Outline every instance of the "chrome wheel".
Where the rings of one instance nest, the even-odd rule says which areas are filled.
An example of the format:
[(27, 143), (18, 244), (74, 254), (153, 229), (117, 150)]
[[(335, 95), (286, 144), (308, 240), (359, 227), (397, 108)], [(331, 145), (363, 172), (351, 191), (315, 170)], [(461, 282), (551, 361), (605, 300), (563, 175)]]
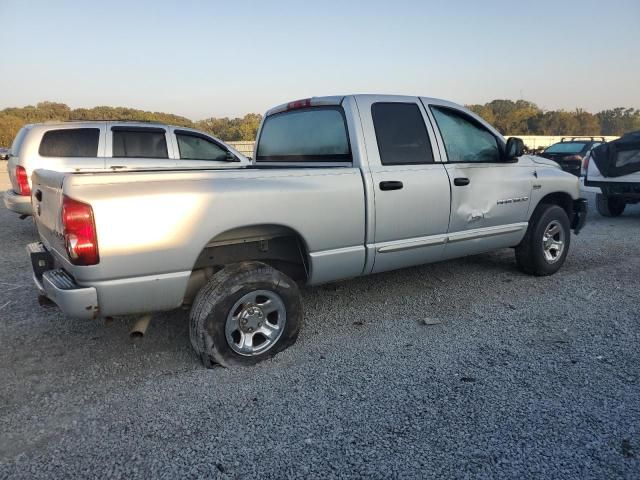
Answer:
[(559, 259), (560, 259), (564, 251), (565, 245), (565, 232), (559, 221), (553, 219), (546, 228), (543, 237), (542, 246), (545, 258), (548, 263), (554, 263)]
[(253, 356), (258, 355), (270, 349), (278, 340), (284, 330), (286, 322), (286, 309), (283, 301), (277, 293), (267, 290), (257, 290), (246, 294), (239, 299), (230, 310), (226, 320), (225, 331), (226, 339), (231, 349), (238, 354), (246, 356)]

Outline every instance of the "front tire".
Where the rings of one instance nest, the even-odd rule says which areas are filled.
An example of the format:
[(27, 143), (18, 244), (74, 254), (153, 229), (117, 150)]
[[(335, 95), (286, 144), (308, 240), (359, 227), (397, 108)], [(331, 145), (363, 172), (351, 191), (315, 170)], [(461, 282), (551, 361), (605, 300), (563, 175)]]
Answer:
[(522, 271), (528, 274), (539, 276), (544, 276), (556, 273), (563, 265), (569, 250), (571, 235), (569, 218), (564, 209), (556, 205), (548, 204), (538, 206), (531, 219), (525, 237), (515, 250), (517, 264)]
[(612, 196), (607, 196), (603, 194), (596, 194), (596, 206), (597, 210), (602, 216), (607, 217), (616, 217), (621, 216), (625, 209), (626, 204), (623, 198)]
[(253, 365), (271, 357), (295, 343), (302, 323), (302, 310), (299, 290), (295, 282), (286, 275), (262, 262), (250, 261), (227, 266), (215, 274), (196, 296), (190, 315), (190, 336), (192, 347), (208, 369), (216, 363), (226, 367)]

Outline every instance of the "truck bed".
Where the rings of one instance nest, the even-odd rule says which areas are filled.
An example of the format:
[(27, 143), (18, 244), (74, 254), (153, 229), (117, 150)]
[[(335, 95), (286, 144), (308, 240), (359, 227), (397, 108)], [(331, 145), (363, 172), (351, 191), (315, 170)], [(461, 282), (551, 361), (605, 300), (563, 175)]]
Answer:
[[(220, 169), (210, 168), (107, 172), (61, 173), (38, 169), (34, 175), (33, 203), (36, 208), (36, 224), (45, 247), (52, 252), (57, 265), (71, 273), (79, 285), (101, 282), (107, 287), (102, 292), (112, 291), (123, 311), (131, 311), (131, 306), (147, 293), (165, 292), (166, 308), (179, 306), (194, 265), (207, 246), (218, 239), (230, 240), (246, 237), (246, 232), (234, 232), (234, 217), (240, 216), (248, 226), (269, 228), (298, 235), (310, 259), (309, 283), (320, 283), (329, 279), (354, 277), (361, 274), (365, 264), (365, 199), (360, 170), (354, 168), (268, 168)], [(78, 267), (69, 262), (62, 240), (61, 209), (63, 194), (93, 207), (101, 261), (97, 265)], [(167, 289), (145, 290), (140, 284), (151, 285), (150, 279), (171, 284)], [(119, 312), (100, 312), (105, 315)]]

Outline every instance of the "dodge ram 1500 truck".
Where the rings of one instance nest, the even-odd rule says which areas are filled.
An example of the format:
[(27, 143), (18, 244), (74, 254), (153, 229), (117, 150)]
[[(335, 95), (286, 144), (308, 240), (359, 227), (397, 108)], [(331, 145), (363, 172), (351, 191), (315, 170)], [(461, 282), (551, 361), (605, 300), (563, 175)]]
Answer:
[(179, 169), (164, 171), (60, 173), (36, 170), (32, 195), (35, 219), (42, 242), (29, 245), (37, 288), (71, 317), (90, 318), (167, 310), (190, 304), (190, 343), (205, 364), (246, 365), (268, 358), (294, 342), (301, 326), (302, 312), (298, 284), (312, 285), (514, 246), (519, 268), (533, 275), (553, 275), (566, 260), (572, 229), (577, 233), (584, 223), (587, 203), (579, 198), (578, 177), (562, 171), (554, 161), (522, 155), (522, 140), (511, 138), (506, 142), (497, 131), (476, 115), (455, 103), (429, 98), (404, 96), (356, 95), (312, 98), (278, 106), (267, 112), (259, 129), (255, 152), (256, 165), (233, 169)]

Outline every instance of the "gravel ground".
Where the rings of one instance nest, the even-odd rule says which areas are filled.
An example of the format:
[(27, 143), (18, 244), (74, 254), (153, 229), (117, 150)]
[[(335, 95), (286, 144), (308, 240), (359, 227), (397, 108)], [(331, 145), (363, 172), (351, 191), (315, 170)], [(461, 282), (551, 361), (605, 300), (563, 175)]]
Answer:
[(640, 478), (640, 337), (638, 299), (640, 288), (640, 207), (633, 207), (619, 219), (606, 219), (591, 211), (588, 226), (573, 241), (566, 266), (552, 278), (533, 278), (517, 272), (511, 250), (379, 275), (305, 290), (306, 323), (297, 344), (271, 361), (246, 370), (203, 369), (189, 348), (186, 311), (157, 315), (142, 342), (127, 338), (131, 317), (107, 323), (71, 320), (54, 309), (39, 308), (23, 246), (35, 238), (32, 224), (0, 209), (0, 478), (144, 477), (293, 478), (367, 477), (372, 478)]

